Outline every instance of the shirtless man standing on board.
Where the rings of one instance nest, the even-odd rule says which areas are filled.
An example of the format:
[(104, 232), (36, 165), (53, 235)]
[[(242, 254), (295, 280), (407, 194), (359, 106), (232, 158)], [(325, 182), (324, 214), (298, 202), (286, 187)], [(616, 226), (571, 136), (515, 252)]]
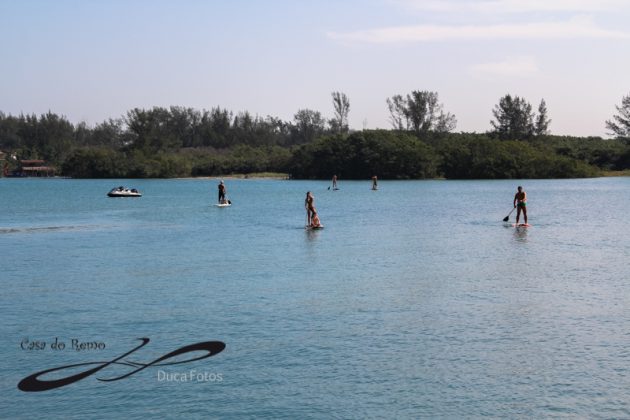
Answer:
[(226, 204), (226, 199), (225, 197), (226, 191), (225, 185), (222, 179), (218, 185), (218, 200), (219, 204)]
[(527, 197), (526, 193), (523, 189), (521, 185), (517, 187), (517, 192), (515, 195), (513, 203), (517, 210), (516, 221), (516, 225), (518, 225), (521, 212), (523, 212), (524, 219), (524, 223), (527, 224), (528, 222), (526, 205), (527, 203)]

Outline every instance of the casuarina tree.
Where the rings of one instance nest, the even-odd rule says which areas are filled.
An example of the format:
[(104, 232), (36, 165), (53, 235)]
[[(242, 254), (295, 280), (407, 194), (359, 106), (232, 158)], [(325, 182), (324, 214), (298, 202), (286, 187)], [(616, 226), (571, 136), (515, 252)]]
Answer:
[(606, 120), (606, 128), (610, 130), (611, 134), (615, 135), (619, 137), (630, 137), (630, 94), (627, 95), (623, 97), (622, 100), (621, 106), (616, 106), (617, 112), (618, 110), (618, 115), (613, 116), (613, 120)]

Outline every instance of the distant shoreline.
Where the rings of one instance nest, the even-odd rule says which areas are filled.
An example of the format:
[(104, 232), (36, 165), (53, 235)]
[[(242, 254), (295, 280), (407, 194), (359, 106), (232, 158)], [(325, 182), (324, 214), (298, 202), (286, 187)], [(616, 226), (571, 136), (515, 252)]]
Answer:
[(601, 173), (600, 177), (630, 177), (630, 170), (624, 170), (620, 171), (601, 171)]
[(186, 177), (179, 177), (173, 179), (239, 179), (266, 179), (287, 180), (291, 180), (290, 176), (286, 173), (266, 172), (258, 172), (260, 173), (237, 174), (222, 175), (210, 176)]
[[(304, 180), (327, 181), (330, 178), (312, 179), (292, 178), (288, 173), (262, 172), (259, 173), (250, 173), (246, 174), (242, 173), (234, 174), (207, 176), (175, 177), (171, 178), (76, 178), (64, 176), (34, 177), (0, 177), (0, 179), (98, 179), (103, 180), (112, 179), (170, 179), (193, 180), (219, 180), (223, 179), (228, 180)], [(617, 171), (609, 170), (607, 171), (600, 171), (599, 175), (591, 178), (624, 177), (630, 177), (630, 170)], [(447, 178), (441, 177), (430, 178), (408, 179), (406, 180), (448, 180)], [(466, 178), (455, 178), (449, 180), (465, 180), (476, 181), (491, 180), (487, 178), (470, 179)], [(495, 178), (494, 180), (507, 180), (516, 178)], [(355, 179), (349, 178), (344, 181), (360, 181), (360, 179)], [(548, 178), (551, 179), (569, 179), (567, 178)], [(382, 177), (382, 181), (389, 180)], [(365, 181), (370, 181), (367, 177)]]

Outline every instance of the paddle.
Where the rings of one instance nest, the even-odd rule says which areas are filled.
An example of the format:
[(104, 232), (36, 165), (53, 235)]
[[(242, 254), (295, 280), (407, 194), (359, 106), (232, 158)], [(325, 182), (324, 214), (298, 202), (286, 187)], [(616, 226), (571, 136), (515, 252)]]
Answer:
[(507, 222), (509, 219), (509, 217), (516, 207), (514, 207), (503, 220), (503, 222)]

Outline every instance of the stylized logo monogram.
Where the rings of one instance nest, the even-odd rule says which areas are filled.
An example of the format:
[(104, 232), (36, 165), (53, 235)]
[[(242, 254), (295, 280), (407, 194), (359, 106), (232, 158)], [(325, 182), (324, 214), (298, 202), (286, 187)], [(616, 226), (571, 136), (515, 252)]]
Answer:
[[(35, 373), (21, 380), (18, 384), (18, 389), (27, 392), (34, 392), (45, 391), (65, 386), (81, 380), (113, 364), (129, 366), (135, 369), (121, 376), (107, 379), (96, 378), (100, 381), (109, 382), (124, 379), (140, 371), (152, 366), (161, 366), (181, 364), (195, 361), (207, 358), (216, 355), (225, 349), (225, 343), (218, 341), (210, 341), (197, 343), (182, 347), (167, 354), (149, 363), (140, 363), (120, 360), (131, 354), (147, 344), (151, 340), (148, 338), (140, 338), (142, 344), (122, 355), (110, 361), (100, 362), (90, 362), (67, 365), (46, 370)], [(90, 365), (97, 365), (96, 367), (64, 378), (52, 380), (40, 380), (39, 377), (49, 373), (82, 366), (88, 366)], [(185, 360), (164, 363), (164, 361), (186, 353), (203, 351), (207, 354)]]

